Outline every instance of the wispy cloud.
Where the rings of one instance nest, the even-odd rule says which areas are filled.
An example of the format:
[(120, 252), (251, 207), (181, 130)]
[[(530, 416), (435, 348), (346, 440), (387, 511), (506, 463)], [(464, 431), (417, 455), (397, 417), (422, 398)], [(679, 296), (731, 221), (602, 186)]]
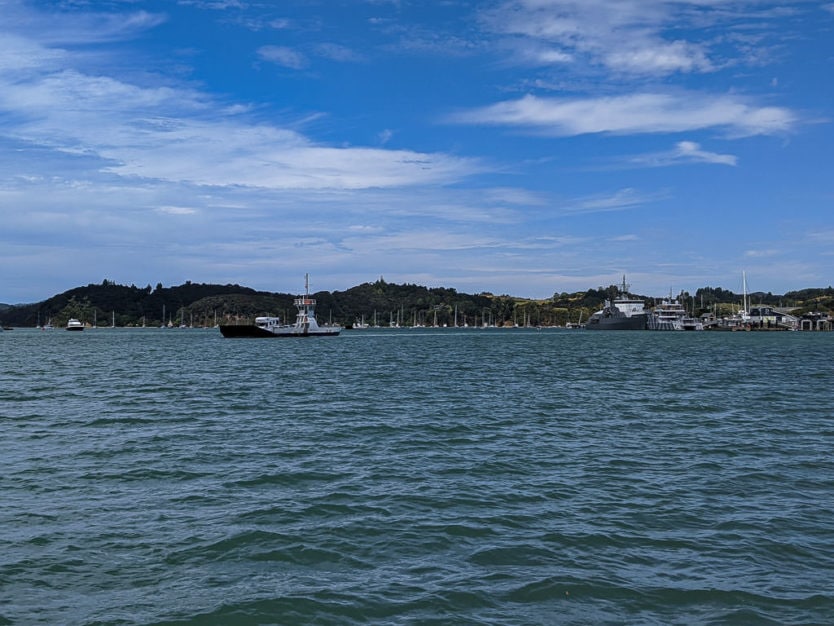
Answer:
[(267, 127), (250, 127), (233, 123), (218, 123), (208, 125), (190, 124), (167, 136), (155, 135), (151, 144), (136, 147), (122, 146), (102, 150), (102, 156), (121, 162), (107, 169), (123, 175), (207, 185), (241, 185), (270, 188), (321, 189), (326, 188), (349, 189), (451, 183), (477, 170), (474, 162), (438, 154), (422, 154), (409, 151), (396, 151), (368, 148), (336, 148), (311, 144), (298, 135)]
[(768, 258), (778, 256), (782, 253), (778, 250), (774, 249), (752, 249), (744, 251), (744, 256), (747, 258), (759, 259), (762, 258)]
[[(148, 87), (105, 76), (96, 76), (68, 67), (71, 60), (62, 53), (25, 38), (0, 38), (0, 59), (29, 59), (29, 67), (0, 64), (0, 112), (7, 117), (4, 133), (17, 140), (67, 153), (100, 159), (101, 170), (127, 177), (205, 185), (311, 189), (322, 188), (348, 189), (452, 183), (468, 176), (484, 167), (475, 160), (443, 154), (361, 147), (335, 147), (314, 143), (297, 131), (247, 120), (245, 107), (228, 107), (193, 89), (175, 85)], [(269, 46), (261, 51), (264, 58), (298, 67), (305, 62), (291, 50)]]
[(378, 133), (378, 138), (380, 145), (384, 145), (388, 143), (392, 139), (394, 135), (393, 131), (389, 129), (385, 129)]
[(605, 54), (603, 58), (606, 65), (612, 69), (638, 74), (664, 74), (678, 72), (710, 71), (713, 67), (712, 63), (707, 59), (705, 51), (699, 46), (685, 41), (661, 42), (657, 41), (652, 46), (643, 41), (640, 45), (627, 45), (620, 49)]
[(319, 56), (333, 61), (342, 62), (360, 62), (364, 60), (364, 56), (345, 46), (339, 44), (326, 42), (315, 45), (315, 51)]
[(8, 75), (24, 73), (34, 69), (51, 67), (58, 68), (62, 60), (66, 57), (66, 53), (62, 49), (45, 47), (28, 38), (6, 32), (0, 32), (0, 72)]
[(308, 66), (308, 59), (301, 53), (293, 49), (282, 46), (268, 45), (260, 47), (257, 51), (258, 57), (265, 61), (291, 69), (302, 69)]
[(202, 9), (215, 10), (221, 11), (231, 9), (243, 9), (247, 4), (239, 0), (177, 0), (180, 4), (198, 7)]
[(813, 241), (817, 242), (828, 243), (834, 244), (834, 229), (830, 230), (824, 230), (812, 232), (808, 234), (808, 238)]
[(160, 213), (172, 215), (193, 215), (199, 212), (195, 209), (190, 207), (174, 206), (161, 206), (156, 210)]
[[(725, 35), (734, 28), (749, 30), (752, 24), (765, 24), (779, 15), (766, 9), (767, 0), (739, 0), (733, 3), (709, 0), (677, 0), (670, 2), (663, 0), (511, 0), (482, 13), (484, 25), (493, 32), (511, 37), (520, 58), (536, 58), (529, 48), (547, 46), (559, 53), (553, 55), (553, 62), (562, 63), (569, 57), (589, 68), (601, 66), (623, 75), (666, 75), (676, 73), (707, 73), (726, 63), (727, 45), (733, 41)], [(714, 34), (705, 36), (703, 30), (686, 29), (688, 25), (714, 29)], [(734, 62), (745, 55), (741, 46), (736, 51)]]
[(627, 210), (658, 200), (661, 196), (657, 194), (646, 194), (632, 188), (623, 188), (613, 193), (607, 194), (597, 194), (575, 199), (567, 202), (560, 208), (564, 213), (570, 215)]
[(485, 196), (489, 201), (501, 204), (505, 204), (523, 206), (542, 206), (547, 203), (547, 199), (542, 195), (529, 190), (518, 188), (493, 188), (488, 189), (484, 192)]
[(697, 93), (642, 93), (632, 95), (592, 98), (542, 98), (530, 95), (521, 98), (451, 115), (449, 121), (465, 124), (497, 125), (525, 128), (539, 134), (553, 136), (568, 136), (595, 133), (630, 134), (659, 133), (671, 133), (713, 128), (722, 129), (733, 136), (745, 136), (780, 133), (790, 130), (796, 122), (794, 114), (787, 109), (779, 107), (756, 106), (739, 97), (727, 95), (710, 96)]
[(698, 143), (690, 141), (682, 141), (677, 143), (672, 150), (639, 155), (626, 159), (630, 164), (643, 167), (660, 167), (692, 163), (703, 163), (735, 166), (737, 162), (737, 156), (728, 154), (721, 154), (702, 150)]
[(123, 12), (112, 12), (96, 11), (92, 12), (58, 11), (47, 13), (36, 12), (22, 2), (8, 0), (2, 4), (4, 15), (4, 31), (12, 31), (24, 37), (36, 38), (43, 45), (53, 46), (112, 42), (127, 39), (154, 28), (165, 22), (167, 18), (165, 14), (145, 11)]

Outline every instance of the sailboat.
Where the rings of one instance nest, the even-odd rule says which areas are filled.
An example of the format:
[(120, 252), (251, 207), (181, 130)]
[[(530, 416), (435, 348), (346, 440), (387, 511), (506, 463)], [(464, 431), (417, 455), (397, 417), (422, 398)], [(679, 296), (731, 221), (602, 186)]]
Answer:
[(746, 272), (742, 271), (743, 297), (740, 310), (727, 317), (724, 317), (716, 323), (708, 327), (712, 330), (750, 330), (751, 318), (749, 312), (749, 303), (747, 289)]
[(732, 321), (734, 329), (738, 329), (741, 328), (749, 330), (750, 319), (746, 277), (746, 272), (742, 271), (743, 285), (743, 294), (742, 307), (734, 317)]

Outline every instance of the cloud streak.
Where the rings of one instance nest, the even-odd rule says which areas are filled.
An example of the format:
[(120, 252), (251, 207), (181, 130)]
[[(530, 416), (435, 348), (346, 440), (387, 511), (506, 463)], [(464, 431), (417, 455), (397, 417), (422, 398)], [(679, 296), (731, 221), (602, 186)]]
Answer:
[(573, 215), (618, 211), (622, 211), (638, 207), (658, 200), (665, 196), (658, 194), (650, 194), (642, 193), (633, 188), (624, 188), (610, 194), (599, 194), (575, 199), (565, 203), (561, 210), (566, 214)]
[(735, 155), (715, 153), (703, 150), (698, 143), (690, 141), (682, 141), (677, 143), (673, 150), (635, 156), (628, 159), (629, 164), (648, 167), (660, 167), (696, 163), (736, 166), (738, 160)]
[(668, 94), (660, 93), (640, 93), (631, 95), (589, 98), (543, 98), (532, 95), (450, 115), (448, 121), (462, 124), (503, 126), (523, 128), (535, 133), (548, 136), (571, 136), (587, 134), (631, 134), (674, 133), (708, 129), (722, 130), (732, 136), (747, 136), (783, 133), (789, 131), (796, 123), (795, 115), (786, 108), (756, 106), (739, 97), (726, 95), (712, 96), (695, 93)]
[(260, 59), (286, 68), (298, 70), (303, 69), (308, 66), (309, 63), (306, 57), (301, 53), (288, 47), (271, 45), (259, 47), (257, 52)]

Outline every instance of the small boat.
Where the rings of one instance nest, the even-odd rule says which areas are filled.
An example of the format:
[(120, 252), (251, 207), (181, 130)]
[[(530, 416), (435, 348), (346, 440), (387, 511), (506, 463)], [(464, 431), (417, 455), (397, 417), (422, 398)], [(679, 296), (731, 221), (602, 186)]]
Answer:
[(71, 331), (84, 331), (84, 325), (78, 320), (74, 318), (70, 318), (67, 323), (66, 330)]
[(694, 317), (688, 316), (682, 319), (682, 326), (683, 330), (688, 331), (700, 331), (704, 330), (704, 326), (702, 322), (698, 319)]
[(294, 304), (298, 310), (294, 324), (283, 324), (279, 317), (266, 316), (256, 317), (255, 324), (242, 324), (220, 325), (220, 333), (227, 338), (318, 337), (339, 335), (341, 327), (337, 325), (332, 325), (319, 326), (315, 316), (316, 300), (310, 297), (308, 275), (305, 275), (305, 295), (295, 299)]

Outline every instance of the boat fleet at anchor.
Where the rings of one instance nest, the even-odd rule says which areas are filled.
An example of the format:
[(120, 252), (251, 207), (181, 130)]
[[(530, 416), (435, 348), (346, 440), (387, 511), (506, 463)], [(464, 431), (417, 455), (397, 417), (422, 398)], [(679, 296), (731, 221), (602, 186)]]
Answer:
[[(605, 303), (603, 309), (593, 314), (584, 327), (591, 330), (703, 330), (703, 324), (695, 318), (690, 317), (678, 300), (664, 300), (662, 304), (650, 312), (645, 309), (643, 300), (631, 298), (628, 294), (628, 287), (624, 277), (619, 297)], [(254, 324), (228, 324), (219, 326), (222, 336), (230, 338), (309, 337), (336, 336), (342, 331), (341, 326), (319, 325), (315, 316), (316, 301), (309, 294), (309, 277), (305, 274), (305, 295), (293, 300), (297, 310), (295, 324), (284, 324), (279, 317), (267, 316), (256, 317)]]
[(679, 301), (673, 298), (665, 299), (651, 310), (646, 309), (643, 300), (630, 297), (624, 275), (618, 298), (606, 300), (602, 309), (594, 313), (585, 325), (587, 330), (660, 330), (664, 331), (725, 330), (748, 330), (765, 327), (772, 330), (795, 330), (794, 326), (786, 324), (775, 315), (770, 307), (748, 308), (746, 275), (743, 275), (744, 295), (742, 309), (731, 316), (723, 318), (711, 317), (696, 318), (690, 315)]
[(703, 330), (704, 326), (701, 321), (689, 315), (681, 304), (676, 300), (665, 300), (651, 311), (645, 310), (643, 301), (623, 296), (612, 301), (607, 301), (603, 309), (593, 314), (584, 327), (589, 330), (666, 330), (670, 331), (685, 330)]
[(619, 295), (616, 299), (606, 301), (603, 308), (592, 315), (584, 327), (589, 330), (703, 330), (704, 326), (699, 320), (689, 315), (681, 303), (671, 298), (663, 300), (661, 304), (650, 311), (646, 309), (643, 300), (633, 298), (628, 295), (628, 287), (624, 276)]
[[(625, 275), (617, 298), (605, 301), (603, 308), (592, 315), (585, 325), (575, 325), (590, 330), (647, 330), (670, 331), (704, 331), (708, 326), (713, 329), (730, 330), (749, 328), (750, 317), (747, 312), (746, 276), (745, 280), (744, 309), (730, 319), (716, 320), (707, 324), (689, 314), (681, 303), (674, 298), (665, 299), (651, 310), (646, 309), (644, 301), (629, 295)], [(318, 337), (339, 335), (343, 327), (336, 325), (319, 325), (315, 316), (316, 301), (309, 294), (309, 277), (305, 274), (305, 295), (294, 300), (297, 311), (295, 324), (284, 324), (279, 317), (266, 316), (256, 317), (254, 324), (238, 324), (220, 325), (221, 334), (226, 338), (283, 337)]]

